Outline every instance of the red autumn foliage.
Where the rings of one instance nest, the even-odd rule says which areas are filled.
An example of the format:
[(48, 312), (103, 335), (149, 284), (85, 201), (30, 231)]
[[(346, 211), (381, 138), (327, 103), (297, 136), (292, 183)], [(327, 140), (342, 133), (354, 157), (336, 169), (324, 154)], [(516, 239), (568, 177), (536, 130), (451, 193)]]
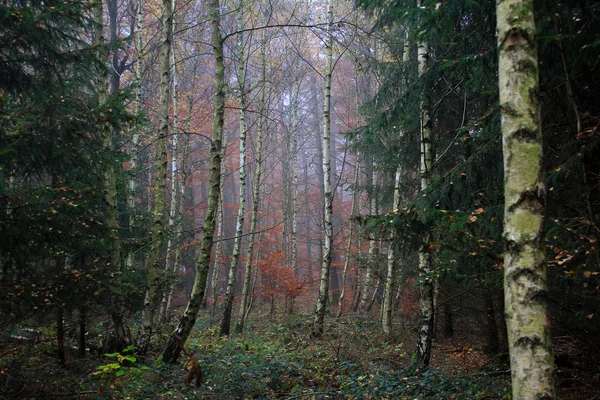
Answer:
[(261, 295), (265, 297), (279, 296), (296, 297), (305, 291), (310, 281), (306, 276), (299, 275), (292, 270), (289, 266), (285, 265), (285, 253), (280, 250), (269, 253), (268, 258), (264, 259), (259, 262), (259, 268), (262, 274), (262, 286)]

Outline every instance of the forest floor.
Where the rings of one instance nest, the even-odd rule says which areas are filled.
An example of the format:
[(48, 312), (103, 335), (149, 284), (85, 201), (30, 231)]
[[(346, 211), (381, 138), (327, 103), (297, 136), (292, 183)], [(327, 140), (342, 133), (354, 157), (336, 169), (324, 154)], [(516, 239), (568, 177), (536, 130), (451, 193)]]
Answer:
[[(219, 337), (217, 328), (211, 328), (207, 318), (201, 318), (185, 347), (197, 356), (203, 371), (203, 383), (199, 386), (185, 384), (184, 356), (177, 365), (166, 365), (156, 361), (169, 331), (159, 334), (155, 343), (156, 352), (143, 358), (129, 354), (90, 355), (77, 359), (75, 348), (68, 352), (66, 368), (56, 367), (54, 334), (51, 329), (41, 330), (35, 340), (1, 340), (0, 345), (0, 399), (297, 399), (510, 399), (510, 377), (507, 362), (500, 357), (492, 358), (483, 353), (482, 338), (461, 336), (448, 339), (440, 338), (434, 342), (431, 368), (425, 371), (417, 370), (411, 362), (413, 332), (398, 327), (398, 333), (390, 337), (381, 336), (378, 325), (351, 318), (329, 323), (326, 335), (320, 340), (311, 340), (308, 336), (309, 316), (293, 315), (271, 322), (266, 315), (254, 319), (243, 336)], [(557, 352), (564, 360), (559, 359), (559, 399), (600, 399), (600, 375), (597, 360), (573, 341), (563, 337), (556, 340)]]

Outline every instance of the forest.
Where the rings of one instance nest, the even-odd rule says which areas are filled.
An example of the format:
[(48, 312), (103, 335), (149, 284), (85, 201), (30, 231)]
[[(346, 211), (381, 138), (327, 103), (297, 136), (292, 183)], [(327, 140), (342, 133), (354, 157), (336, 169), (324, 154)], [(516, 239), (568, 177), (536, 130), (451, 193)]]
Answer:
[(600, 399), (600, 153), (600, 3), (591, 0), (59, 0), (1, 0), (0, 9), (0, 399)]

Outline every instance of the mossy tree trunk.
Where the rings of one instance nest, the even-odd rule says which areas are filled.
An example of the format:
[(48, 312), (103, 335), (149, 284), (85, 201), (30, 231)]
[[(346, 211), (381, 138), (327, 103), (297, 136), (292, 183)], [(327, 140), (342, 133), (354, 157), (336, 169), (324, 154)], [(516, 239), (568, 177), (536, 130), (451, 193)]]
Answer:
[[(114, 164), (106, 161), (103, 165), (103, 175), (104, 179), (103, 194), (106, 207), (106, 223), (109, 233), (109, 252), (107, 264), (107, 268), (118, 280), (121, 272), (120, 264), (121, 248), (120, 244), (117, 199), (116, 176)], [(105, 351), (120, 351), (131, 343), (131, 334), (126, 322), (125, 314), (125, 304), (121, 293), (113, 292), (110, 298), (109, 311), (112, 322), (112, 329), (105, 343)], [(96, 27), (93, 40), (98, 52), (98, 60), (107, 60), (108, 56), (104, 32), (104, 4), (101, 0), (94, 8), (94, 20)], [(98, 71), (98, 100), (100, 107), (108, 102), (108, 70), (104, 67), (100, 67)], [(107, 123), (101, 129), (104, 150), (109, 153), (114, 151), (113, 142), (113, 131)]]
[(215, 88), (213, 118), (211, 141), (209, 188), (207, 207), (200, 250), (192, 292), (187, 306), (175, 330), (171, 335), (162, 356), (164, 362), (171, 363), (176, 362), (190, 333), (194, 326), (205, 292), (216, 221), (216, 214), (219, 200), (221, 168), (221, 145), (224, 122), (225, 96), (224, 87), (225, 82), (224, 75), (223, 41), (220, 29), (220, 7), (219, 0), (211, 0), (208, 4), (212, 29), (211, 40), (213, 48), (215, 64)]
[[(179, 186), (185, 184), (180, 181), (180, 176), (178, 163), (179, 137), (179, 86), (177, 64), (177, 55), (174, 35), (172, 36), (171, 59), (172, 100), (173, 108), (172, 131), (171, 176), (171, 187), (170, 204), (168, 222), (168, 233), (167, 246), (165, 256), (165, 274), (168, 284), (162, 294), (158, 321), (162, 323), (166, 322), (169, 317), (169, 299), (172, 298), (175, 286), (177, 267), (174, 248), (179, 247), (175, 234), (176, 226), (180, 221), (182, 217), (177, 218)], [(172, 0), (172, 32), (176, 32), (176, 21), (175, 16), (176, 14), (177, 0)]]
[(146, 290), (142, 315), (136, 338), (136, 348), (143, 353), (148, 347), (154, 328), (156, 311), (159, 306), (159, 302), (162, 293), (161, 288), (164, 283), (164, 272), (165, 258), (163, 254), (165, 246), (165, 228), (164, 223), (166, 211), (165, 202), (165, 196), (167, 176), (167, 148), (169, 133), (170, 78), (171, 78), (170, 61), (172, 29), (172, 0), (164, 0), (162, 11), (162, 25), (160, 71), (159, 123), (157, 143), (156, 166), (156, 175), (154, 185), (154, 206), (151, 232), (152, 236), (148, 262), (148, 268), (146, 286)]
[[(134, 113), (136, 117), (141, 117), (142, 97), (142, 89), (141, 89), (143, 65), (143, 10), (144, 0), (138, 0), (137, 5), (135, 31), (136, 38), (135, 45), (136, 60), (135, 62)], [(136, 195), (137, 187), (136, 183), (138, 163), (138, 150), (140, 135), (140, 121), (136, 121), (133, 130), (131, 147), (130, 152), (130, 175), (128, 181), (128, 186), (127, 201), (129, 209), (128, 227), (131, 233), (135, 227), (136, 203)], [(135, 254), (134, 249), (131, 245), (127, 252), (125, 264), (128, 271), (133, 267)]]
[(511, 367), (513, 399), (556, 399), (555, 370), (547, 308), (547, 291), (543, 228), (544, 218), (542, 162), (542, 137), (540, 111), (538, 100), (539, 85), (537, 52), (535, 44), (534, 0), (497, 0), (497, 39), (499, 62), (499, 89), (503, 143), (505, 211), (504, 226), (505, 257), (504, 266), (505, 308)]

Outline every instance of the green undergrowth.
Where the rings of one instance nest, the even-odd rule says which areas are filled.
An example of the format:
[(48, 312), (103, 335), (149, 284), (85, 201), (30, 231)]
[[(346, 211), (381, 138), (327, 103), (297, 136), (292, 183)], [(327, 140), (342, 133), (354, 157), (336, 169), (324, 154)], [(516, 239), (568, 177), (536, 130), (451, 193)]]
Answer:
[(510, 398), (507, 376), (493, 377), (482, 371), (469, 375), (457, 375), (432, 369), (420, 371), (411, 364), (410, 355), (401, 343), (392, 343), (379, 333), (376, 325), (352, 323), (330, 325), (326, 336), (319, 340), (311, 340), (308, 335), (308, 320), (300, 315), (281, 323), (264, 323), (252, 326), (245, 334), (219, 338), (217, 328), (209, 328), (205, 321), (200, 321), (194, 335), (187, 341), (186, 348), (197, 356), (204, 373), (204, 383), (199, 387), (183, 385), (184, 372), (181, 366), (163, 365), (153, 366), (159, 378), (150, 383), (136, 376), (116, 392), (114, 397), (127, 398), (251, 399), (506, 399)]
[[(159, 353), (144, 359), (136, 357), (130, 348), (120, 354), (115, 354), (78, 361), (79, 367), (60, 371), (56, 369), (38, 370), (32, 374), (52, 376), (70, 384), (61, 388), (46, 388), (44, 396), (52, 399), (51, 392), (65, 394), (69, 391), (79, 398), (124, 399), (382, 399), (509, 399), (507, 376), (489, 376), (484, 370), (472, 375), (458, 375), (431, 369), (421, 372), (411, 364), (410, 355), (401, 342), (390, 340), (379, 334), (377, 326), (355, 322), (329, 326), (325, 337), (319, 340), (311, 340), (308, 336), (307, 317), (296, 316), (283, 323), (263, 323), (249, 327), (247, 333), (220, 338), (217, 328), (210, 328), (206, 321), (199, 321), (193, 334), (186, 343), (186, 349), (195, 354), (202, 368), (204, 378), (201, 386), (185, 385), (185, 371), (183, 366), (187, 358), (183, 354), (178, 364), (170, 365), (155, 361)], [(50, 348), (45, 348), (44, 353), (36, 356), (35, 363), (44, 363), (40, 358), (48, 357)], [(33, 369), (32, 364), (21, 354), (23, 364)], [(160, 337), (155, 349), (161, 348)], [(26, 392), (36, 393), (30, 386)]]

